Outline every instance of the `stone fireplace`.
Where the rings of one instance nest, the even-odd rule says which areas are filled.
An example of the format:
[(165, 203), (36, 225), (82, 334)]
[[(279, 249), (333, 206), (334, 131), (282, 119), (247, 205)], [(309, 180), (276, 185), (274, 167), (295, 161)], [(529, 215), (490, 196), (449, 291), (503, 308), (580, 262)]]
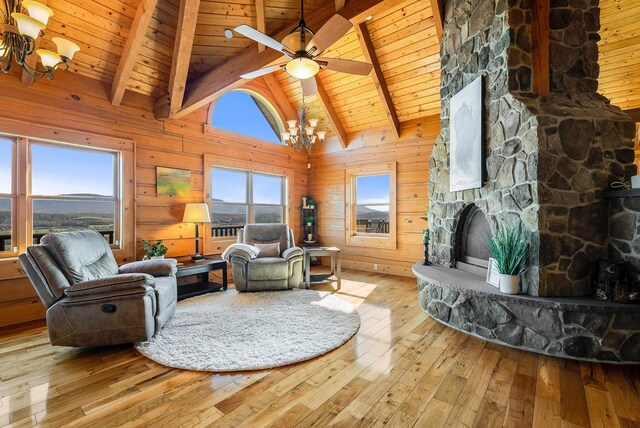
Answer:
[[(447, 0), (445, 6), (445, 19), (441, 50), (441, 131), (430, 160), (429, 189), (430, 266), (414, 265), (421, 307), (431, 316), (446, 325), (493, 342), (556, 356), (609, 362), (640, 363), (640, 306), (603, 302), (593, 299), (592, 273), (596, 261), (605, 259), (622, 260), (640, 270), (640, 245), (635, 242), (640, 236), (640, 203), (629, 197), (609, 202), (602, 193), (614, 181), (625, 181), (635, 174), (633, 142), (635, 127), (631, 119), (597, 92), (599, 11), (598, 0), (555, 0), (550, 2), (550, 95), (536, 96), (532, 63), (535, 43), (532, 37), (532, 0)], [(451, 98), (479, 76), (483, 76), (486, 180), (481, 188), (455, 192), (449, 192), (449, 106)], [(488, 254), (481, 230), (494, 230), (499, 222), (509, 227), (524, 226), (530, 244), (526, 270), (522, 277), (522, 295), (507, 295), (485, 282)]]
[[(601, 192), (614, 181), (623, 181), (635, 173), (633, 145), (635, 126), (625, 114), (597, 92), (599, 10), (596, 0), (563, 0), (551, 2), (550, 21), (550, 96), (542, 97), (534, 95), (532, 63), (533, 44), (531, 34), (532, 13), (530, 0), (451, 0), (446, 3), (441, 58), (441, 132), (430, 162), (429, 191), (430, 200), (431, 262), (455, 268), (460, 248), (456, 246), (456, 229), (470, 206), (477, 206), (493, 229), (498, 221), (511, 226), (522, 223), (530, 237), (530, 253), (526, 272), (523, 276), (523, 292), (538, 296), (583, 296), (592, 294), (591, 273), (595, 261), (608, 258), (609, 226), (608, 202), (602, 199)], [(486, 162), (486, 181), (482, 188), (449, 193), (449, 104), (451, 97), (480, 75), (484, 76), (484, 91)]]

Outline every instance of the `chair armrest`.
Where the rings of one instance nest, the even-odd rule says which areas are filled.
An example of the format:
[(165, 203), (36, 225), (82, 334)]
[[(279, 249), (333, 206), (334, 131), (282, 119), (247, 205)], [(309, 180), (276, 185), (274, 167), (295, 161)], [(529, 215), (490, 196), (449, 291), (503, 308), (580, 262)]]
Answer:
[(235, 248), (227, 252), (226, 257), (230, 263), (235, 260), (240, 261), (247, 263), (253, 259), (255, 259), (255, 256), (249, 252), (239, 248)]
[(157, 260), (149, 260), (133, 262), (125, 264), (119, 267), (119, 272), (122, 274), (134, 274), (138, 273), (147, 274), (156, 277), (161, 277), (174, 276), (177, 271), (177, 261), (174, 259), (161, 259)]
[(286, 259), (284, 260), (289, 260), (295, 257), (302, 257), (303, 255), (303, 251), (301, 248), (297, 247), (291, 247), (287, 249), (282, 253), (282, 258)]
[(155, 287), (155, 280), (151, 275), (135, 273), (137, 274), (123, 274), (105, 277), (74, 284), (64, 290), (67, 297), (94, 295), (126, 291), (128, 294), (138, 292), (144, 293)]

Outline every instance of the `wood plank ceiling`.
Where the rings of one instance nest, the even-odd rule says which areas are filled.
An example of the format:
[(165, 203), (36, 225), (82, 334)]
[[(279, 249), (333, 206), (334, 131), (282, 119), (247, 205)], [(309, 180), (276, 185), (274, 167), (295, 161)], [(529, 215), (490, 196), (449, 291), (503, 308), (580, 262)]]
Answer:
[[(82, 48), (71, 64), (71, 71), (111, 84), (119, 79), (117, 72), (121, 60), (128, 38), (136, 36), (132, 28), (139, 5), (157, 3), (138, 49), (128, 49), (136, 55), (130, 73), (123, 86), (126, 90), (141, 93), (158, 99), (169, 91), (175, 40), (182, 0), (55, 0), (48, 0), (54, 13), (42, 42), (44, 47), (53, 48), (51, 38), (60, 35), (75, 41)], [(388, 1), (391, 7), (379, 11), (363, 24), (370, 35), (373, 52), (379, 63), (380, 74), (388, 88), (394, 114), (400, 122), (439, 113), (438, 83), (439, 79), (439, 43), (429, 1), (424, 0)], [(299, 21), (299, 0), (244, 0), (224, 1), (200, 0), (188, 74), (190, 82), (256, 44), (241, 35), (227, 40), (223, 30), (243, 24), (259, 27), (257, 5), (264, 4), (266, 34), (274, 34)], [(385, 97), (376, 89), (375, 75), (360, 77), (323, 70), (318, 76), (345, 131), (352, 132), (373, 127), (390, 125), (389, 115), (385, 108)], [(356, 33), (353, 29), (329, 50), (325, 56), (366, 61), (363, 48)], [(277, 72), (275, 76), (292, 106), (297, 107), (303, 102), (299, 82), (284, 72)], [(306, 100), (312, 115), (320, 118), (322, 128), (334, 132), (319, 99)], [(306, 15), (311, 13), (334, 0), (305, 0)], [(176, 91), (179, 82), (171, 88)]]

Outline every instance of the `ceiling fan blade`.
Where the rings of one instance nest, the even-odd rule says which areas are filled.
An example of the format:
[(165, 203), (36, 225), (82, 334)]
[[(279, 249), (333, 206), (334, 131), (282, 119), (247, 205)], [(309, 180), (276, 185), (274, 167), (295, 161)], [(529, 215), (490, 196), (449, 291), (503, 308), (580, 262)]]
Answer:
[(239, 76), (243, 79), (247, 79), (247, 80), (251, 79), (277, 71), (277, 70), (282, 68), (287, 63), (282, 63), (284, 64), (280, 64), (267, 67), (251, 72)]
[(318, 55), (335, 43), (346, 34), (352, 27), (352, 23), (348, 20), (337, 13), (329, 19), (317, 32), (306, 47), (306, 51), (311, 55)]
[(306, 79), (301, 79), (300, 81), (303, 94), (306, 97), (310, 97), (316, 95), (318, 91), (317, 83), (314, 76), (310, 78)]
[(334, 58), (317, 58), (316, 61), (322, 66), (327, 69), (340, 72), (346, 73), (366, 76), (370, 74), (373, 68), (373, 65), (364, 62), (349, 60)]
[(271, 48), (284, 54), (288, 56), (293, 56), (293, 53), (289, 51), (286, 47), (279, 42), (267, 35), (247, 25), (243, 24), (234, 28), (234, 31), (261, 44)]

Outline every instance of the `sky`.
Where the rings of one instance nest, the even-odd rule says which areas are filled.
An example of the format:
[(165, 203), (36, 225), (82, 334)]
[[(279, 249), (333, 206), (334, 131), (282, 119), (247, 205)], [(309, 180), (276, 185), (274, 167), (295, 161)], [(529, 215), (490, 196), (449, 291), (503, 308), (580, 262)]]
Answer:
[(281, 143), (281, 137), (275, 133), (262, 113), (253, 100), (251, 95), (244, 92), (236, 91), (232, 91), (219, 99), (214, 107), (212, 126), (260, 139), (279, 144)]
[(371, 206), (366, 204), (389, 204), (390, 196), (390, 176), (387, 174), (383, 175), (374, 175), (360, 176), (356, 178), (356, 203), (359, 205), (364, 205), (373, 210), (384, 211), (388, 211), (389, 209), (388, 205), (384, 206)]
[[(213, 198), (222, 200), (226, 202), (246, 203), (247, 199), (246, 194), (246, 182), (247, 176), (245, 172), (214, 168), (212, 172), (212, 180)], [(282, 177), (257, 174), (253, 174), (254, 203), (279, 205), (282, 203), (281, 198)]]
[(12, 142), (8, 140), (0, 139), (0, 193), (11, 193), (11, 168)]

